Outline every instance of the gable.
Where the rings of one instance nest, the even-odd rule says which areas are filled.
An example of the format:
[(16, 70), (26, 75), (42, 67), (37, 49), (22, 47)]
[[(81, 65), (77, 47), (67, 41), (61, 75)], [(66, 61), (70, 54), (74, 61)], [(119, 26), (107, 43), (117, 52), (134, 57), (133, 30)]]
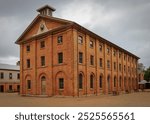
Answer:
[(65, 25), (69, 24), (69, 20), (68, 22), (66, 21), (60, 20), (62, 19), (58, 20), (60, 19), (55, 19), (54, 17), (50, 18), (41, 16), (37, 16), (33, 21), (27, 28), (23, 33), (18, 39), (16, 42), (17, 43), (19, 43), (19, 41), (22, 41), (32, 37), (40, 34), (51, 30)]

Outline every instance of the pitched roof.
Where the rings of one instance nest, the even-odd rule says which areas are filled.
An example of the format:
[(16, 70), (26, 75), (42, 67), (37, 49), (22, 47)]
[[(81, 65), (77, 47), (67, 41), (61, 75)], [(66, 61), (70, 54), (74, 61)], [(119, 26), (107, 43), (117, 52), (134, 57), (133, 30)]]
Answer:
[(13, 65), (5, 64), (1, 64), (0, 62), (0, 70), (14, 70), (19, 71), (20, 70), (20, 66)]
[[(18, 44), (19, 44), (19, 43), (21, 39), (25, 34), (29, 29), (30, 31), (30, 29), (34, 23), (35, 23), (38, 18), (46, 18), (52, 20), (58, 21), (59, 22), (66, 23), (66, 26), (62, 26), (58, 28), (54, 29), (50, 31), (48, 31), (44, 33), (43, 34), (56, 31), (59, 29), (66, 28), (68, 25), (68, 27), (72, 26), (72, 27), (80, 29), (80, 31), (86, 32), (88, 34), (92, 35), (92, 36), (97, 38), (101, 40), (107, 44), (109, 44), (121, 50), (121, 51), (125, 51), (124, 52), (129, 54), (137, 58), (137, 59), (141, 59), (139, 57), (126, 50), (115, 44), (100, 36), (89, 30), (75, 22), (68, 20), (63, 19), (54, 17), (46, 16), (39, 14), (31, 23), (27, 28), (17, 40), (15, 43)], [(34, 37), (36, 37), (35, 35)]]
[(52, 20), (66, 24), (70, 24), (74, 22), (67, 20), (54, 17), (46, 16), (40, 14), (39, 13), (36, 17), (25, 30), (21, 35), (16, 41), (16, 42), (14, 43), (19, 44), (19, 42), (25, 34), (29, 31), (39, 18), (45, 18), (51, 20)]

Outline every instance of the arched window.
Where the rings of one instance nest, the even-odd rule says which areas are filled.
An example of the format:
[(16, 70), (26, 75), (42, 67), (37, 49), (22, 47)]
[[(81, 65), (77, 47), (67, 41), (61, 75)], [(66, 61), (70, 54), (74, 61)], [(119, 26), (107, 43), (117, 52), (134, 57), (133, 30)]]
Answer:
[(126, 90), (126, 77), (124, 77), (124, 86)]
[(120, 75), (119, 80), (119, 85), (121, 88), (122, 83), (122, 79)]
[(79, 89), (82, 89), (83, 87), (83, 77), (81, 73), (79, 75)]
[(110, 75), (108, 75), (107, 78), (108, 90), (109, 92), (111, 90), (110, 81)]
[(46, 94), (46, 78), (47, 77), (43, 76), (41, 78), (41, 94), (44, 95)]
[(94, 77), (91, 73), (90, 78), (90, 88), (93, 88), (94, 86), (93, 87), (94, 83)]
[(46, 81), (46, 80), (45, 76), (42, 76), (41, 79), (41, 81)]
[(116, 76), (114, 76), (114, 87), (116, 87)]
[(104, 76), (100, 75), (99, 80), (99, 87), (102, 88), (103, 77)]

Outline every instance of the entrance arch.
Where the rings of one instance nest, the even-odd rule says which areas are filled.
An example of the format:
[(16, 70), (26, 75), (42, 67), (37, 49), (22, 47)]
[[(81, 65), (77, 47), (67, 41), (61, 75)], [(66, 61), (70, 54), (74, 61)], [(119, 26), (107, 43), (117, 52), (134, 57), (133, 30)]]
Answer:
[(47, 77), (43, 76), (41, 78), (41, 95), (46, 95), (46, 78)]
[(2, 85), (0, 85), (0, 92), (4, 92), (4, 86)]
[(108, 92), (108, 93), (111, 92), (110, 79), (110, 75), (108, 75), (107, 78)]

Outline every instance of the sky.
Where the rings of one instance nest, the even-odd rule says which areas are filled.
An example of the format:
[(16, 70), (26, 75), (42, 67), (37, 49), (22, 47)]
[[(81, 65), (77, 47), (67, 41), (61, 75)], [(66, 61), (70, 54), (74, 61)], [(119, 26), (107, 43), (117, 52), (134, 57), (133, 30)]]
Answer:
[(54, 17), (62, 18), (76, 22), (81, 25), (104, 38), (127, 50), (132, 53), (136, 55), (140, 58), (139, 62), (143, 63), (146, 67), (150, 67), (150, 0), (0, 0), (0, 25), (1, 23), (0, 30), (0, 63), (12, 64), (16, 64), (19, 59), (19, 46), (14, 43), (26, 28), (36, 16), (38, 14), (37, 9), (47, 4), (54, 7), (57, 10), (53, 14)]

